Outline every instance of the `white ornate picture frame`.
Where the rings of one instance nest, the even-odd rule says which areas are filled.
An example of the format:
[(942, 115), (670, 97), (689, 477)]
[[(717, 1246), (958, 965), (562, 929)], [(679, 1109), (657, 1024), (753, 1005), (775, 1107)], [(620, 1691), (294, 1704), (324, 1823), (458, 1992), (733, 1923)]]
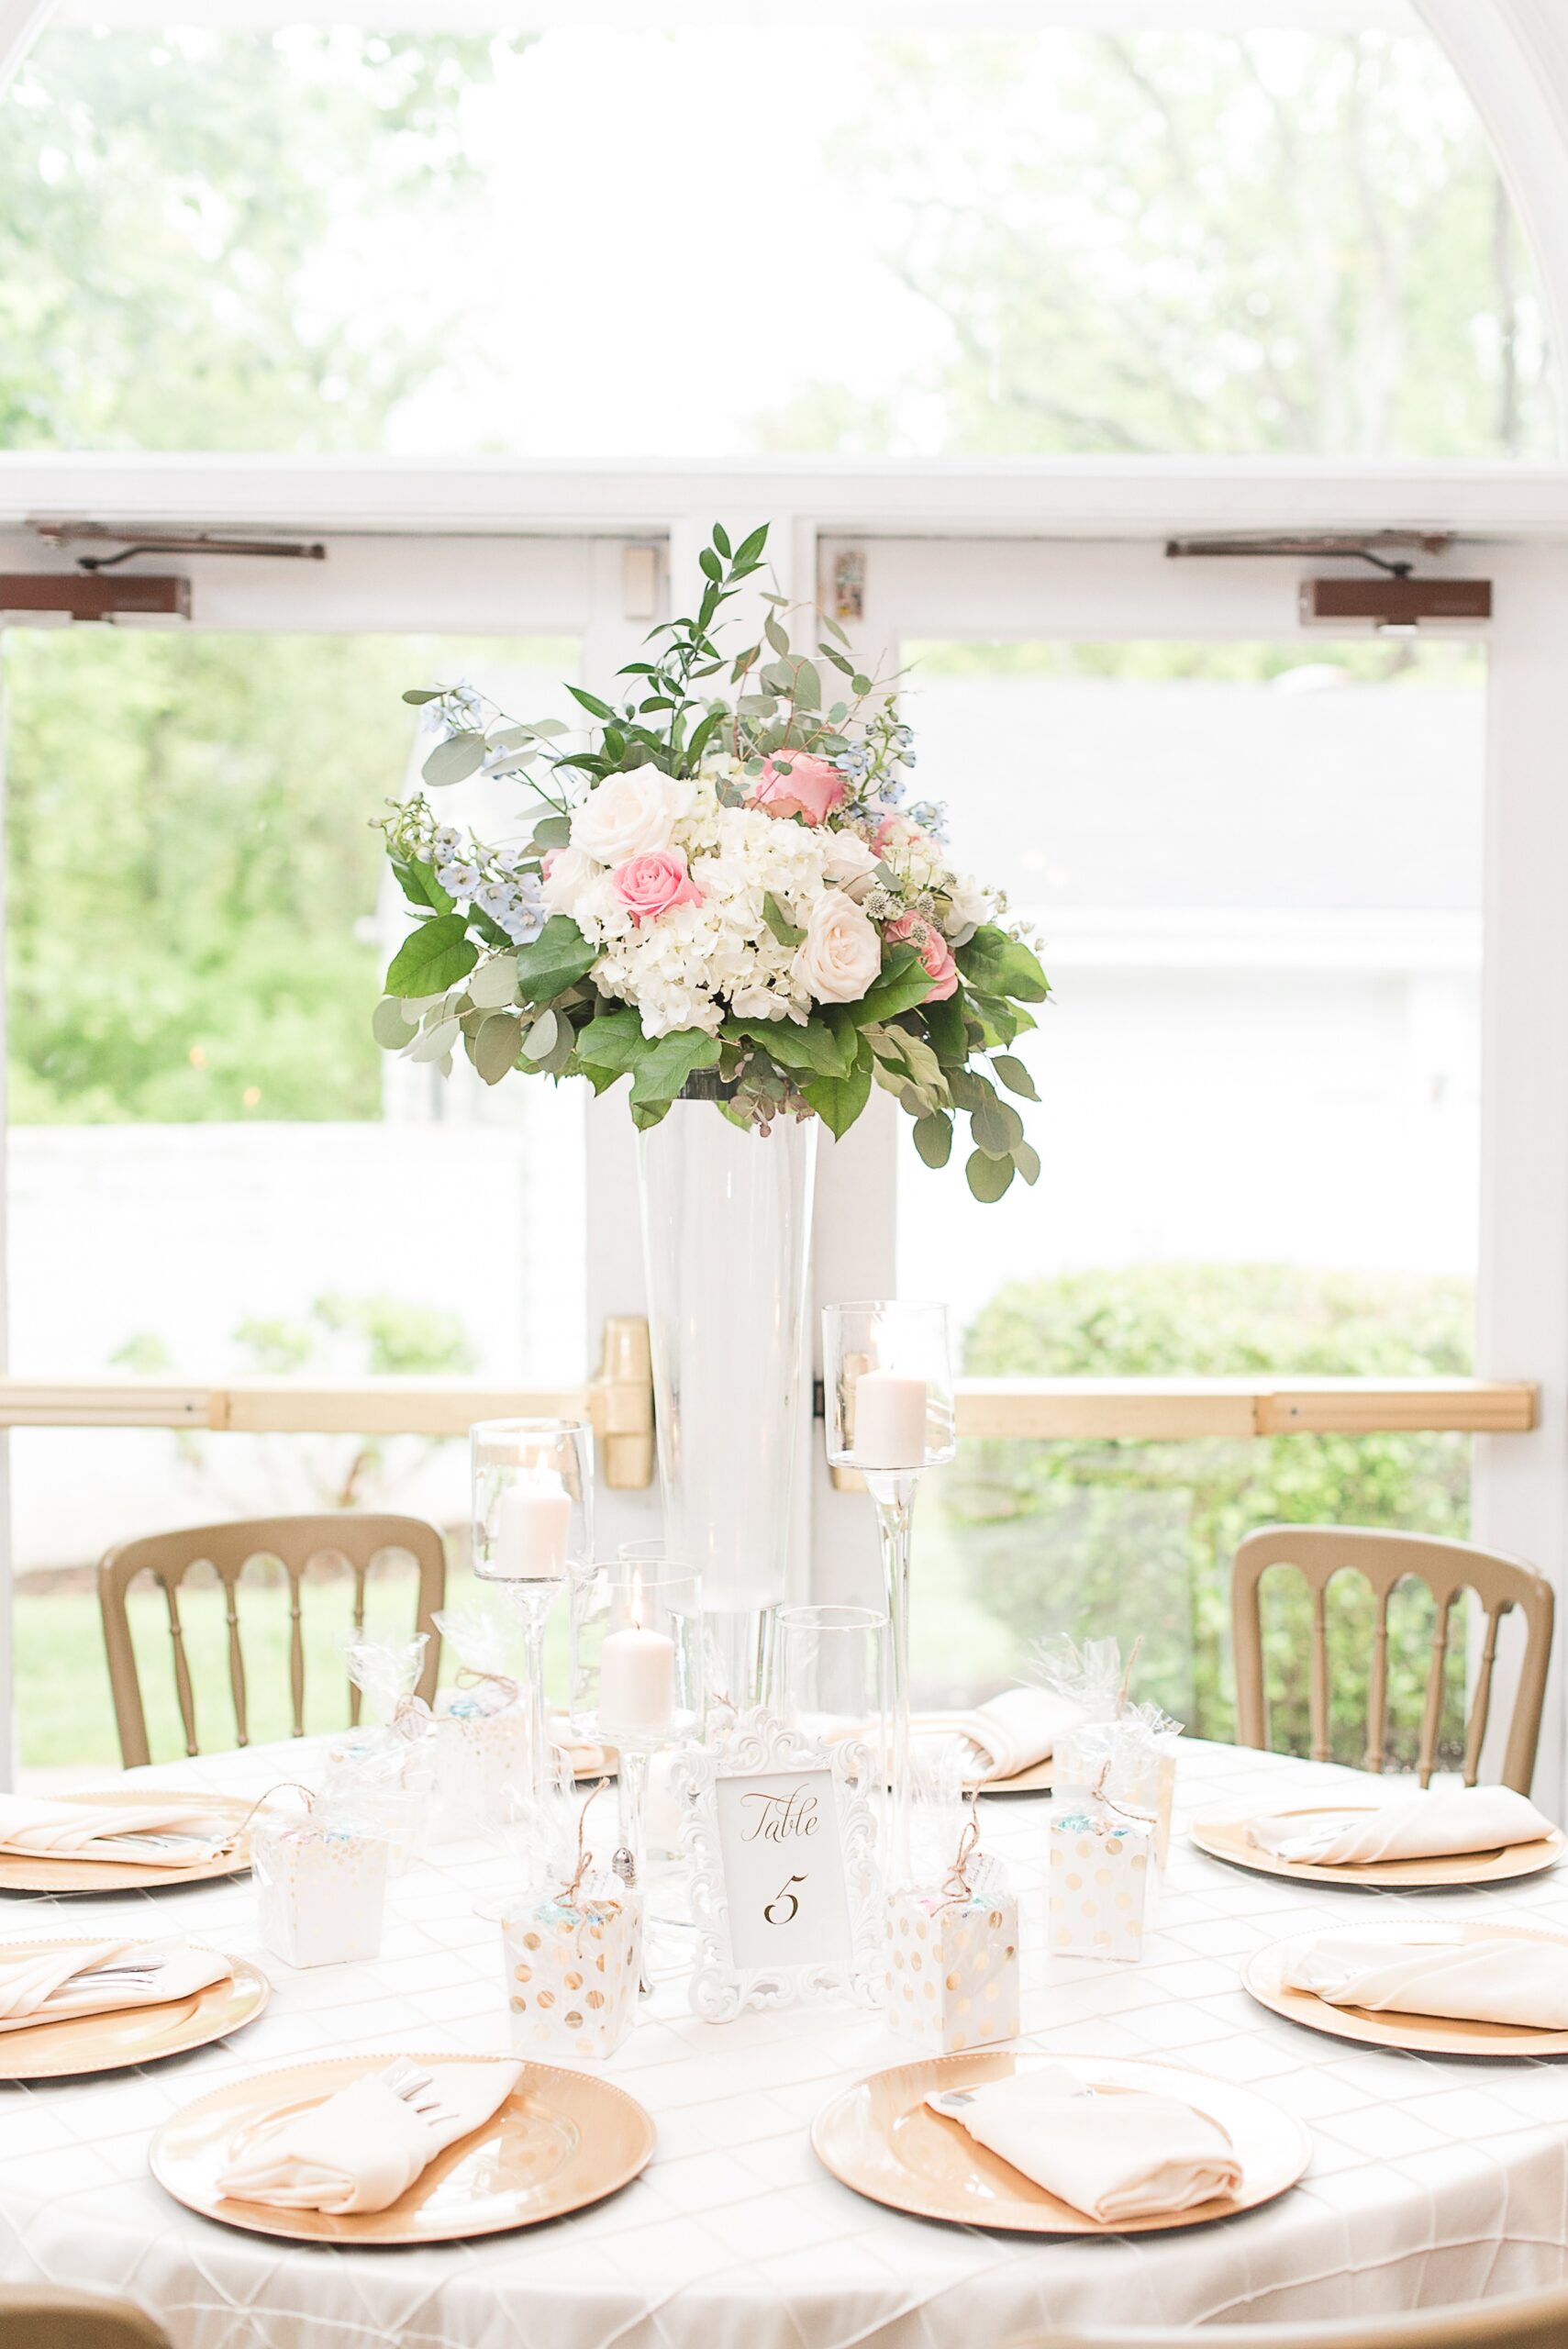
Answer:
[(677, 1754), (673, 1770), (673, 1789), (682, 1807), (682, 1842), (690, 1865), (697, 1949), (689, 1991), (693, 2010), (710, 2022), (731, 2021), (746, 2008), (844, 1999), (873, 2003), (882, 1965), (882, 1898), (876, 1862), (870, 1747), (857, 1741), (823, 1744), (786, 1727), (771, 1713), (745, 1714), (715, 1742)]

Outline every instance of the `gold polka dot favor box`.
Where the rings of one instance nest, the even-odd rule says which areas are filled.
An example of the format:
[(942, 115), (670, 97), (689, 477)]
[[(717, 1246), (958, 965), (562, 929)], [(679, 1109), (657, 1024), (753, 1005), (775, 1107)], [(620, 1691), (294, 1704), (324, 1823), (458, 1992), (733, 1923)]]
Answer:
[(1011, 1891), (999, 1887), (975, 1891), (899, 1891), (889, 1894), (886, 1909), (885, 2011), (890, 2027), (900, 2036), (929, 2053), (955, 2053), (1011, 2038), (1019, 2029), (1020, 1978), (1018, 1902)]
[(1156, 1823), (1151, 1819), (1126, 1814), (1097, 1795), (1069, 1793), (1053, 1806), (1048, 1817), (1047, 1923), (1050, 1952), (1125, 1962), (1141, 1958), (1155, 1870)]
[(300, 1820), (258, 1819), (251, 1830), (252, 1875), (257, 1895), (260, 1936), (265, 1949), (290, 1965), (304, 1968), (376, 1957), (380, 1954), (389, 1858), (388, 1839), (365, 1822), (313, 1816)]
[(553, 2053), (593, 2058), (607, 2058), (623, 2043), (638, 2017), (641, 1969), (642, 1896), (613, 1878), (595, 1877), (569, 1887), (522, 1892), (501, 1916), (503, 1963), (513, 2048), (520, 2054)]

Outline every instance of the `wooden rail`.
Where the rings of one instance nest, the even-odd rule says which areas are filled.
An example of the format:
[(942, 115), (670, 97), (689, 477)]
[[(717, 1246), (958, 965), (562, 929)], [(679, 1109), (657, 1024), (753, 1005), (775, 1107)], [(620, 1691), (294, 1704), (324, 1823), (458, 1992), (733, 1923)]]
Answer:
[[(1252, 1438), (1291, 1433), (1452, 1431), (1491, 1434), (1527, 1433), (1538, 1424), (1538, 1388), (1529, 1382), (1463, 1379), (1289, 1379), (1171, 1377), (961, 1380), (957, 1392), (961, 1436), (1038, 1440)], [(631, 1358), (586, 1385), (519, 1389), (473, 1380), (388, 1377), (321, 1386), (284, 1380), (247, 1380), (212, 1386), (131, 1379), (39, 1382), (0, 1379), (0, 1427), (186, 1428), (227, 1432), (462, 1436), (480, 1418), (581, 1413), (593, 1419), (601, 1439), (645, 1448), (651, 1477), (651, 1389), (645, 1365)]]

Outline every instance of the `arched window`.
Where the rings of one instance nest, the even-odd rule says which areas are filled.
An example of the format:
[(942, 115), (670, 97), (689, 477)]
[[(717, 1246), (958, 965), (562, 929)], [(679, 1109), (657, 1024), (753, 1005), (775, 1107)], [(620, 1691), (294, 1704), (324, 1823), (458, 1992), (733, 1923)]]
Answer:
[(620, 24), (542, 9), (540, 32), (412, 30), (382, 35), (345, 24), (95, 29), (67, 15), (36, 41), (0, 117), (0, 446), (404, 451), (586, 459), (804, 453), (894, 457), (1132, 453), (1538, 459), (1556, 448), (1550, 359), (1537, 277), (1478, 115), (1437, 41), (1402, 1), (1159, 10), (1106, 1), (1042, 9), (1032, 29), (1012, 10), (927, 11), (906, 31), (881, 6), (846, 7), (834, 22), (682, 23), (685, 10), (625, 9)]

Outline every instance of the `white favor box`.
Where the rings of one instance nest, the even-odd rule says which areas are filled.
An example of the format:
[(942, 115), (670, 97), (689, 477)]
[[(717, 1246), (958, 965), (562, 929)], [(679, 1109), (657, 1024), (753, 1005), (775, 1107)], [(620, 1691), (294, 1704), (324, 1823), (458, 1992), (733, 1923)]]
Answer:
[(1124, 1815), (1095, 1796), (1068, 1796), (1051, 1809), (1048, 1822), (1048, 1939), (1052, 1954), (1074, 1954), (1126, 1962), (1141, 1958), (1158, 1831), (1152, 1820)]
[(930, 2054), (957, 2052), (1014, 2037), (1019, 2029), (1020, 1978), (1018, 1899), (1008, 1891), (978, 1892), (954, 1899), (937, 1892), (903, 1891), (890, 1895), (886, 1905), (884, 2003), (889, 2026), (900, 2036)]
[(376, 1957), (381, 1949), (389, 1848), (383, 1835), (358, 1827), (335, 1827), (306, 1820), (282, 1826), (259, 1820), (251, 1834), (252, 1872), (258, 1894), (260, 1935), (267, 1950), (291, 1965), (302, 1968)]
[(524, 1893), (502, 1919), (503, 1964), (513, 2049), (521, 2054), (553, 2053), (596, 2058), (607, 2057), (620, 2046), (637, 2020), (641, 1969), (642, 1894), (601, 1882), (566, 1900), (560, 1892), (537, 1889)]

